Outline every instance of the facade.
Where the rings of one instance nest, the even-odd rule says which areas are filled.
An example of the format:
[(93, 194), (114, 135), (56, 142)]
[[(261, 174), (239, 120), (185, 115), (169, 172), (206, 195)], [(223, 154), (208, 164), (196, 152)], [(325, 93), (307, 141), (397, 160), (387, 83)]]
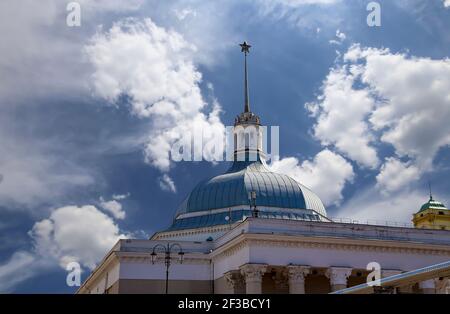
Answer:
[[(272, 172), (266, 165), (262, 142), (261, 119), (250, 110), (247, 80), (247, 54), (250, 47), (245, 41), (241, 46), (245, 56), (245, 96), (244, 111), (236, 118), (234, 126), (234, 160), (226, 173), (199, 183), (181, 204), (170, 227), (153, 235), (149, 240), (120, 240), (112, 249), (79, 289), (78, 293), (203, 293), (290, 293), (294, 294), (313, 293), (327, 293), (367, 282), (368, 264), (375, 262), (381, 266), (381, 276), (389, 276), (450, 260), (450, 230), (437, 230), (443, 228), (413, 228), (381, 226), (336, 222), (327, 217), (327, 213), (319, 197), (307, 187), (288, 176)], [(445, 293), (450, 285), (449, 278), (444, 276), (397, 288), (398, 293)], [(170, 279), (166, 280), (167, 269)]]

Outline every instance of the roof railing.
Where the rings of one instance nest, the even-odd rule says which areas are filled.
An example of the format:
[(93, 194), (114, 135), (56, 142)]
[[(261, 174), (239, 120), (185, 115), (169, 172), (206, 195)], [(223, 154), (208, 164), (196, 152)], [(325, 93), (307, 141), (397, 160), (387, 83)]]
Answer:
[(333, 222), (340, 223), (356, 224), (369, 225), (382, 226), (399, 227), (410, 228), (414, 228), (413, 224), (412, 223), (400, 222), (396, 221), (378, 220), (373, 219), (363, 220), (359, 220), (350, 218), (340, 217), (330, 217), (330, 218)]

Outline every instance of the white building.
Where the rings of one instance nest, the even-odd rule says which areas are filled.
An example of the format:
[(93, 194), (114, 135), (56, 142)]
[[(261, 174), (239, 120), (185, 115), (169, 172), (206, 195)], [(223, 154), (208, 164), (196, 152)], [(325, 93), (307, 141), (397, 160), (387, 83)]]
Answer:
[[(227, 172), (198, 184), (180, 206), (172, 224), (167, 230), (156, 233), (148, 240), (120, 240), (112, 249), (79, 289), (78, 293), (164, 293), (166, 282), (166, 262), (170, 262), (168, 288), (170, 293), (327, 293), (366, 282), (368, 273), (367, 264), (377, 262), (382, 268), (382, 276), (387, 276), (443, 262), (450, 260), (450, 231), (344, 223), (335, 222), (329, 219), (320, 198), (305, 186), (286, 175), (271, 172), (265, 163), (259, 117), (250, 110), (247, 83), (247, 69), (245, 65), (245, 110), (236, 118), (234, 134), (235, 147), (233, 163)], [(399, 288), (397, 292), (412, 293), (444, 293), (450, 285), (448, 278), (443, 277)], [(249, 46), (244, 42), (242, 49), (246, 57)], [(173, 248), (170, 256), (163, 252), (166, 247)]]

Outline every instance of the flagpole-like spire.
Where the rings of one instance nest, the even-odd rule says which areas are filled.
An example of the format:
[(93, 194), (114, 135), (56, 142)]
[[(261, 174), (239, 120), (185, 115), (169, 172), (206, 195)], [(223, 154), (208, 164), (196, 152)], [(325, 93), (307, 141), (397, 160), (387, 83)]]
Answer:
[(247, 55), (251, 46), (245, 40), (241, 45), (240, 43), (241, 48), (241, 52), (244, 52), (245, 66), (245, 82), (244, 91), (245, 95), (244, 112), (250, 112), (249, 96), (248, 83), (247, 64)]
[(432, 182), (428, 181), (429, 192), (430, 200), (433, 200), (432, 193), (431, 183)]

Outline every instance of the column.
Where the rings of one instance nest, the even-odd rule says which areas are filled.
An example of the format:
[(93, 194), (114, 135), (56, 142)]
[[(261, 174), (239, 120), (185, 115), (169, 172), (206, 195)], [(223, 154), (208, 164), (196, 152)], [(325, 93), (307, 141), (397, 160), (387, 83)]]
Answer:
[(229, 290), (231, 294), (236, 294), (243, 293), (244, 289), (244, 279), (239, 270), (233, 270), (224, 274), (228, 289)]
[(310, 267), (308, 266), (287, 266), (287, 270), (289, 289), (289, 293), (292, 294), (305, 294), (305, 278), (310, 272)]
[(435, 281), (434, 279), (430, 279), (430, 280), (423, 281), (419, 283), (419, 287), (422, 291), (423, 294), (434, 294), (436, 293), (435, 286)]
[(325, 274), (329, 279), (330, 281), (331, 289), (333, 292), (338, 290), (345, 289), (347, 286), (347, 280), (350, 275), (351, 275), (352, 269), (353, 268), (337, 267), (332, 267), (328, 268)]
[(435, 283), (436, 293), (439, 294), (450, 294), (450, 277), (446, 278), (437, 278), (435, 279)]
[(267, 265), (261, 264), (246, 264), (240, 267), (241, 273), (244, 276), (246, 289), (246, 294), (262, 294), (262, 277), (267, 269)]

